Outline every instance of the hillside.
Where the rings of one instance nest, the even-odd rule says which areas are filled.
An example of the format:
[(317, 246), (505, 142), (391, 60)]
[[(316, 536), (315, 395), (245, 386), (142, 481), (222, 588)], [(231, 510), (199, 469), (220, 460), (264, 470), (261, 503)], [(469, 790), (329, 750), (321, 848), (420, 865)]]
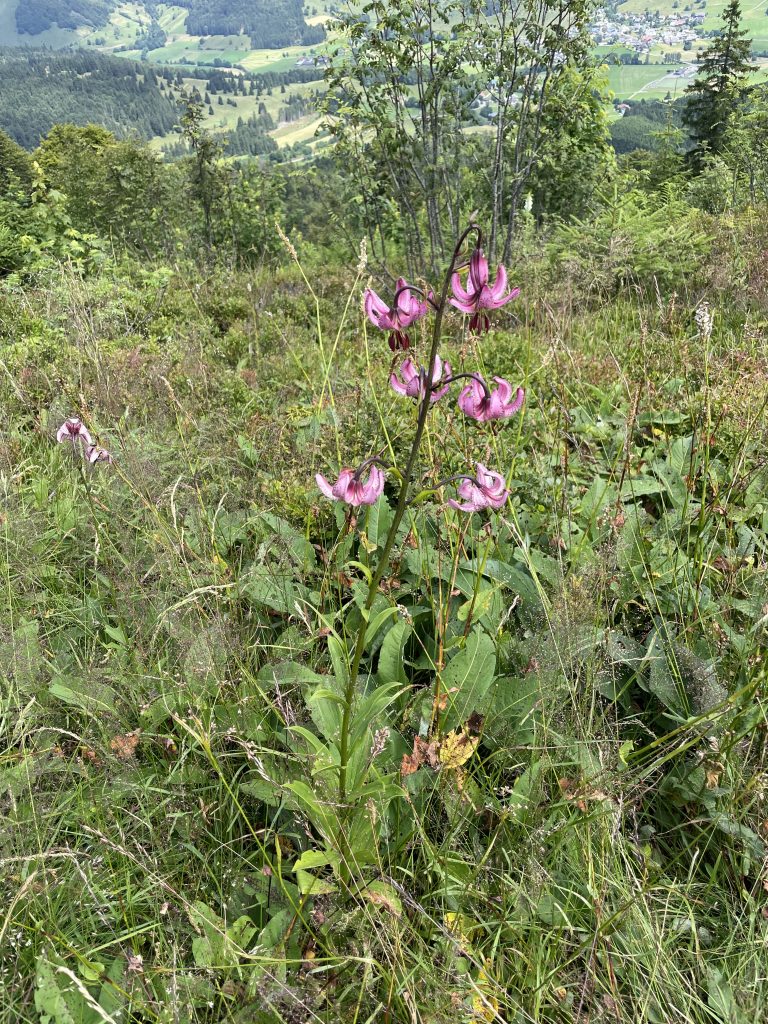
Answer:
[[(0, 152), (0, 1024), (763, 1024), (768, 1014), (768, 87), (754, 87), (752, 41), (732, 0), (696, 67), (637, 48), (683, 44), (702, 2), (618, 24), (624, 102), (614, 102), (592, 45), (587, 5), (562, 3), (557, 36), (534, 2), (476, 0), (473, 21), (461, 23), (468, 0), (365, 0), (334, 28), (339, 60), (301, 59), (302, 47), (255, 50), (243, 24), (234, 35), (189, 35), (192, 7), (144, 2), (115, 4), (101, 26), (49, 27), (26, 48), (0, 52)], [(42, 49), (47, 32), (80, 48)], [(103, 17), (84, 3), (71, 17)], [(0, 39), (11, 6), (0, 0)]]
[[(228, 35), (249, 35), (253, 47), (273, 48), (298, 44), (309, 45), (322, 41), (324, 34), (322, 26), (310, 26), (304, 21), (302, 0), (178, 0), (177, 7), (183, 9), (183, 28), (187, 34), (201, 36)], [(107, 26), (112, 16), (129, 6), (116, 0), (26, 0), (16, 5), (15, 20), (18, 33), (33, 37), (54, 28), (87, 31)], [(166, 34), (158, 18), (164, 6), (149, 0), (144, 4), (134, 5), (141, 8), (149, 24), (138, 21), (139, 30), (136, 40), (140, 43), (164, 45)]]
[(122, 136), (136, 134), (145, 139), (167, 134), (178, 121), (178, 106), (171, 96), (161, 90), (155, 73), (132, 62), (86, 51), (70, 53), (36, 52), (2, 49), (0, 53), (0, 127), (25, 148), (34, 148), (55, 123), (66, 122), (82, 124), (96, 122)]

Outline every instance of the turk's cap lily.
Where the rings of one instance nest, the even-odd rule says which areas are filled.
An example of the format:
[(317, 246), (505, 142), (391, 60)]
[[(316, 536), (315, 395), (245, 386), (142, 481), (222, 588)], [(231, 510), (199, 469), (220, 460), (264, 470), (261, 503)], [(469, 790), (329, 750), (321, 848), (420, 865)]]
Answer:
[(448, 505), (463, 512), (474, 512), (483, 510), (488, 508), (499, 509), (505, 504), (510, 493), (503, 475), (489, 469), (481, 463), (477, 463), (476, 467), (477, 473), (476, 478), (465, 477), (457, 488), (457, 494), (463, 501), (459, 502), (454, 499), (448, 500)]
[(69, 441), (74, 444), (79, 441), (87, 446), (93, 445), (92, 437), (80, 419), (76, 417), (70, 417), (59, 428), (56, 435), (56, 440), (60, 443)]
[(104, 448), (96, 444), (90, 444), (86, 450), (86, 457), (89, 463), (94, 464), (98, 462), (104, 462), (108, 464), (112, 464), (114, 460), (112, 454)]
[(364, 306), (366, 314), (371, 322), (379, 329), (390, 332), (389, 344), (392, 350), (407, 349), (411, 343), (406, 330), (412, 323), (426, 315), (428, 302), (420, 299), (411, 292), (411, 287), (403, 278), (399, 278), (396, 283), (395, 293), (396, 297), (391, 308), (370, 288), (365, 290)]
[(470, 325), (471, 330), (488, 330), (490, 322), (486, 311), (499, 309), (520, 295), (520, 288), (514, 288), (508, 291), (508, 281), (506, 268), (500, 264), (497, 269), (495, 281), (491, 286), (488, 262), (481, 248), (477, 247), (470, 258), (467, 286), (465, 289), (458, 273), (454, 273), (451, 280), (453, 296), (450, 300), (451, 304), (465, 314), (472, 314)]
[[(350, 468), (342, 469), (336, 482), (332, 484), (321, 474), (316, 474), (316, 483), (321, 492), (329, 499), (344, 502), (354, 507), (374, 504), (383, 492), (385, 481), (384, 472), (377, 466), (364, 463), (357, 471)], [(363, 481), (362, 476), (367, 464), (369, 468), (367, 479)]]
[(465, 415), (480, 422), (487, 422), (491, 420), (510, 418), (521, 409), (525, 396), (524, 389), (519, 387), (514, 394), (511, 384), (503, 378), (494, 377), (497, 387), (492, 389), (488, 388), (479, 376), (472, 380), (461, 392), (458, 399), (458, 405)]
[[(436, 355), (430, 382), (427, 385), (428, 369), (417, 365), (409, 357), (405, 360), (399, 370), (390, 375), (390, 385), (397, 393), (415, 399), (422, 400), (428, 390), (430, 394), (430, 401), (435, 402), (444, 396), (449, 389), (452, 373), (451, 366), (448, 361), (443, 362), (438, 354)], [(448, 381), (442, 387), (438, 386), (444, 374)]]

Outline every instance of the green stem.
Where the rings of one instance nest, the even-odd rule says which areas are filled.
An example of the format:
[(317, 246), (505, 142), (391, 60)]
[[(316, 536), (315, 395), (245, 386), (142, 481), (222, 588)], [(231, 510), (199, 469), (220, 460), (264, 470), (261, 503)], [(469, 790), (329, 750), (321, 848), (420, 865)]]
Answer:
[[(363, 620), (358, 631), (344, 696), (343, 711), (340, 735), (340, 756), (338, 794), (341, 814), (343, 819), (347, 793), (347, 780), (351, 718), (358, 673), (364, 651), (369, 612), (373, 605), (380, 582), (387, 568), (398, 530), (408, 504), (408, 495), (422, 440), (430, 407), (430, 393), (427, 389), (420, 405), (416, 429), (411, 448), (403, 475), (394, 516), (379, 560), (370, 582), (364, 608)], [(426, 379), (431, 380), (441, 337), (442, 323), (452, 275), (465, 240), (473, 232), (479, 233), (479, 228), (473, 223), (462, 235), (457, 243), (443, 283), (440, 299), (437, 305)], [(342, 846), (342, 871), (347, 874), (347, 841), (342, 827), (340, 839)]]

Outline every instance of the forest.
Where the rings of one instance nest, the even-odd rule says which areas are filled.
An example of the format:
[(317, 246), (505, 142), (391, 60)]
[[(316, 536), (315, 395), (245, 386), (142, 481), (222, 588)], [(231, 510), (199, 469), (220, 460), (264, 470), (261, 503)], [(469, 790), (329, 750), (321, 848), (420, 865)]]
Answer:
[[(616, 104), (589, 37), (592, 4), (541, 0), (378, 0), (340, 15), (329, 65), (259, 74), (217, 67), (206, 78), (87, 52), (2, 54), (0, 163), (0, 1024), (669, 1024), (747, 1024), (768, 1019), (768, 457), (768, 105), (739, 0), (722, 4), (680, 98)], [(311, 103), (321, 116), (319, 138), (275, 149)], [(164, 151), (151, 124), (152, 103), (169, 116)], [(212, 132), (207, 108), (233, 112), (227, 132)]]
[[(179, 0), (175, 5), (187, 9), (186, 30), (193, 35), (226, 35), (244, 33), (250, 35), (254, 47), (276, 48), (297, 44), (312, 45), (323, 40), (326, 35), (322, 26), (310, 26), (304, 21), (302, 0)], [(106, 24), (118, 4), (117, 0), (23, 0), (18, 4), (15, 17), (18, 31), (34, 36), (54, 26), (75, 29), (85, 25), (97, 27)], [(156, 7), (155, 1), (144, 4), (151, 14)]]
[(82, 124), (97, 123), (121, 136), (136, 135), (145, 139), (166, 134), (178, 124), (179, 113), (175, 102), (161, 91), (154, 71), (128, 61), (83, 51), (72, 53), (0, 49), (0, 128), (26, 149), (34, 149), (55, 124), (71, 122)]

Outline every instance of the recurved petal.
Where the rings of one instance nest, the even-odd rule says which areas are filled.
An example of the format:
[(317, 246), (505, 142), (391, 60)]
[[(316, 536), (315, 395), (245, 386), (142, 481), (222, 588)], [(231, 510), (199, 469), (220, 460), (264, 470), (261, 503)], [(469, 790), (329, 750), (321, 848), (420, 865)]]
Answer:
[(390, 376), (390, 386), (398, 393), (405, 396), (407, 393), (407, 386), (399, 377), (395, 371)]
[(448, 499), (447, 503), (450, 507), (463, 512), (470, 513), (481, 510), (485, 505), (479, 505), (474, 502), (459, 503), (454, 499)]
[(491, 490), (499, 486), (499, 482), (504, 487), (504, 479), (501, 474), (488, 469), (483, 463), (477, 463), (477, 480), (479, 485), (485, 490)]
[[(365, 312), (373, 324), (378, 327), (382, 326), (381, 323), (381, 318), (390, 312), (389, 308), (377, 294), (371, 289), (366, 289), (364, 303)], [(382, 329), (390, 329), (386, 327)]]
[(383, 491), (385, 480), (384, 474), (379, 467), (374, 465), (370, 470), (368, 479), (365, 484), (359, 483), (357, 496), (360, 504), (372, 504), (376, 502)]
[(475, 291), (479, 291), (488, 284), (489, 276), (488, 262), (481, 249), (477, 247), (474, 251), (470, 260), (469, 276), (471, 288)]
[[(522, 407), (525, 397), (525, 390), (519, 386), (514, 397), (511, 401), (508, 397), (504, 399), (506, 410), (505, 415), (508, 417), (515, 415)], [(509, 387), (511, 392), (511, 386), (504, 382)], [(501, 386), (499, 390), (501, 394)]]
[(354, 491), (355, 485), (353, 469), (346, 468), (341, 471), (336, 483), (332, 486), (332, 495), (338, 500), (349, 502)]
[(454, 298), (450, 300), (452, 304), (464, 312), (473, 312), (473, 297), (463, 286), (461, 282), (461, 276), (457, 273), (453, 273), (451, 280), (451, 286)]
[(413, 311), (414, 301), (418, 306), (418, 300), (415, 300), (409, 289), (408, 282), (403, 278), (398, 278), (396, 282), (395, 293), (399, 293), (396, 302), (397, 309), (401, 314), (410, 315)]
[(316, 483), (321, 492), (328, 498), (335, 501), (336, 496), (333, 491), (332, 485), (328, 481), (323, 475), (318, 473), (315, 477)]
[(503, 264), (499, 264), (498, 266), (495, 280), (491, 290), (494, 299), (500, 298), (506, 290), (508, 281), (507, 271)]

